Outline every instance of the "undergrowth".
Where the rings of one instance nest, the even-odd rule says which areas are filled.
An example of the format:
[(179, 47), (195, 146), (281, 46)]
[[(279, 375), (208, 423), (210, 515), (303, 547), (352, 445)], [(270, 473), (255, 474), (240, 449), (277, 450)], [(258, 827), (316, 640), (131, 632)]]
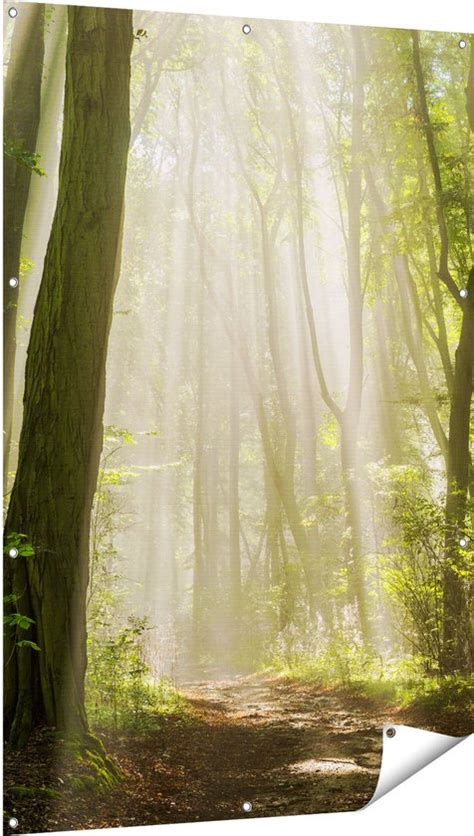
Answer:
[(401, 708), (416, 707), (431, 713), (453, 713), (474, 710), (474, 678), (468, 675), (442, 676), (434, 672), (427, 673), (423, 659), (415, 657), (405, 660), (383, 660), (380, 656), (368, 654), (359, 649), (354, 649), (352, 653), (342, 655), (333, 646), (318, 656), (302, 653), (291, 657), (274, 656), (267, 669), (284, 677), (301, 682), (316, 683), (325, 688), (342, 687), (351, 693), (368, 698), (386, 706)]
[(186, 723), (192, 716), (192, 709), (188, 702), (173, 685), (168, 678), (163, 677), (156, 683), (131, 677), (123, 679), (117, 692), (112, 694), (112, 699), (106, 698), (91, 689), (88, 694), (87, 711), (92, 728), (103, 730), (120, 730), (146, 733), (160, 727), (165, 716), (172, 716)]

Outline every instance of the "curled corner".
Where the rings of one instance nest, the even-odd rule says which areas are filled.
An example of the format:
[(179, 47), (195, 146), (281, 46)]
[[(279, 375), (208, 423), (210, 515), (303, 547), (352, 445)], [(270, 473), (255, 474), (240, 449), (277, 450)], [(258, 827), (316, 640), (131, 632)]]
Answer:
[(388, 792), (465, 739), (465, 737), (455, 737), (407, 726), (400, 725), (386, 724), (383, 729), (382, 759), (378, 782), (374, 793), (366, 807), (372, 804)]

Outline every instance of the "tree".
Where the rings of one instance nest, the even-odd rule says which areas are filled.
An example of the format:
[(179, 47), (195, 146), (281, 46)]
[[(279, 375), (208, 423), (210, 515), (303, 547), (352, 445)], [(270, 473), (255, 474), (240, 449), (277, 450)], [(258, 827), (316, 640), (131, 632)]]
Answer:
[(366, 66), (362, 36), (357, 28), (353, 26), (351, 33), (353, 58), (352, 63), (352, 90), (350, 156), (347, 177), (347, 232), (345, 236), (348, 278), (347, 285), (350, 345), (349, 350), (349, 379), (345, 405), (342, 409), (331, 395), (322, 363), (309, 284), (305, 249), (301, 151), (291, 115), (291, 110), (287, 101), (287, 110), (290, 120), (293, 152), (295, 157), (297, 226), (299, 271), (315, 371), (323, 400), (337, 421), (340, 429), (341, 472), (345, 499), (346, 528), (348, 533), (346, 558), (348, 574), (349, 595), (356, 600), (362, 639), (367, 646), (371, 644), (372, 632), (368, 611), (364, 576), (362, 538), (358, 493), (358, 443), (363, 381), (363, 295), (361, 268), (362, 159), (364, 132), (364, 85)]
[(41, 100), (41, 87), (44, 53), (44, 4), (32, 5), (22, 8), (16, 21), (4, 91), (4, 141), (5, 145), (4, 174), (3, 250), (4, 286), (3, 350), (4, 364), (3, 393), (4, 415), (4, 493), (7, 485), (13, 413), (14, 372), (15, 368), (17, 310), (20, 285), (10, 286), (9, 279), (20, 277), (20, 259), (22, 251), (23, 229), (32, 172), (41, 173), (36, 152), (36, 144), (40, 120)]
[(32, 727), (42, 721), (67, 731), (84, 732), (87, 724), (84, 707), (84, 680), (86, 661), (85, 601), (88, 580), (90, 518), (102, 444), (102, 421), (105, 387), (105, 365), (114, 294), (119, 273), (125, 177), (130, 134), (129, 111), (130, 56), (133, 39), (131, 11), (70, 7), (63, 130), (58, 197), (29, 343), (25, 386), (24, 415), (19, 448), (19, 462), (6, 521), (6, 541), (16, 534), (25, 535), (35, 555), (7, 558), (6, 590), (24, 616), (32, 620), (29, 632), (41, 651), (17, 645), (15, 635), (10, 635), (5, 678), (5, 708), (7, 727), (12, 745), (23, 745)]
[[(233, 342), (231, 346), (231, 370), (229, 401), (229, 453), (228, 457), (229, 481), (228, 514), (229, 538), (229, 567), (230, 603), (234, 644), (238, 641), (242, 601), (241, 588), (241, 558), (240, 533), (239, 480), (240, 437), (240, 367), (238, 349)], [(232, 318), (235, 323), (237, 317), (237, 303), (235, 297), (239, 288), (230, 287), (232, 303)]]
[(434, 131), (430, 116), (420, 45), (419, 33), (413, 31), (412, 38), (414, 68), (420, 115), (433, 181), (436, 215), (439, 237), (439, 253), (438, 276), (461, 309), (462, 318), (459, 342), (455, 353), (454, 376), (450, 402), (447, 467), (445, 565), (443, 595), (443, 668), (446, 673), (470, 669), (472, 644), (466, 598), (465, 582), (462, 573), (462, 552), (458, 544), (464, 530), (469, 483), (470, 454), (469, 449), (470, 420), (474, 363), (474, 266), (465, 278), (465, 296), (462, 296), (450, 269), (450, 238), (445, 209), (445, 197)]

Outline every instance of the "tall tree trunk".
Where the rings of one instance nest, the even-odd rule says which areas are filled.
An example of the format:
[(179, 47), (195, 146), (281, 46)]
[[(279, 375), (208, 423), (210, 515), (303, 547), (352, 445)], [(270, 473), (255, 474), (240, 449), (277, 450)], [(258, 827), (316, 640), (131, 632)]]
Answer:
[[(44, 53), (44, 4), (23, 6), (15, 22), (13, 38), (4, 91), (4, 137), (7, 144), (12, 143), (12, 150), (21, 153), (35, 153), (40, 119), (41, 101), (41, 87)], [(7, 484), (13, 413), (14, 377), (16, 346), (16, 327), (19, 287), (10, 287), (9, 278), (19, 278), (23, 228), (32, 171), (30, 167), (19, 162), (18, 157), (9, 155), (4, 157), (3, 258), (4, 283), (3, 348), (3, 388), (4, 452), (3, 456), (4, 478), (3, 487), (6, 492)]]
[(362, 165), (364, 110), (364, 85), (365, 63), (362, 38), (359, 28), (352, 27), (353, 54), (352, 113), (351, 120), (351, 149), (347, 199), (348, 213), (348, 288), (350, 347), (350, 360), (348, 393), (343, 419), (340, 423), (341, 435), (341, 455), (342, 475), (346, 501), (346, 521), (349, 534), (347, 552), (349, 591), (354, 597), (357, 603), (362, 638), (367, 645), (371, 643), (371, 630), (368, 616), (362, 553), (362, 534), (359, 502), (358, 442), (363, 380), (363, 300), (361, 278), (361, 255)]
[(281, 507), (281, 500), (269, 469), (265, 466), (266, 525), (266, 557), (268, 568), (268, 575), (273, 601), (276, 593), (278, 597), (274, 604), (274, 615), (272, 612), (272, 629), (277, 633), (286, 628), (287, 622), (282, 594), (284, 582), (282, 560), (280, 553)]
[(469, 73), (467, 83), (465, 90), (466, 98), (466, 107), (470, 129), (474, 134), (474, 34), (472, 34), (470, 38), (470, 60)]
[(194, 649), (194, 656), (197, 661), (203, 649), (204, 639), (207, 580), (207, 573), (204, 549), (204, 529), (203, 508), (204, 486), (204, 389), (205, 383), (204, 372), (204, 285), (201, 281), (198, 291), (199, 296), (198, 307), (197, 362), (197, 416), (195, 442), (193, 474), (193, 527), (194, 549), (193, 592), (193, 603), (192, 607), (193, 619), (192, 627), (193, 631), (192, 641)]
[[(231, 614), (234, 645), (236, 647), (239, 637), (239, 626), (241, 611), (241, 566), (240, 533), (239, 473), (240, 445), (240, 366), (237, 348), (233, 342), (230, 347), (231, 353), (231, 373), (229, 403), (229, 498), (228, 502), (229, 524), (230, 589)], [(235, 320), (235, 304), (234, 306), (234, 322)]]
[(374, 317), (376, 340), (376, 355), (375, 359), (376, 375), (380, 413), (381, 437), (379, 441), (380, 449), (379, 456), (388, 456), (391, 464), (400, 464), (402, 460), (403, 445), (398, 416), (394, 410), (392, 400), (397, 389), (393, 366), (393, 359), (386, 322), (389, 316), (389, 311), (384, 312), (385, 305), (379, 298), (375, 304)]
[(196, 358), (197, 390), (197, 415), (195, 436), (193, 478), (193, 526), (194, 550), (192, 613), (192, 640), (194, 661), (198, 661), (205, 647), (209, 631), (206, 622), (208, 603), (209, 574), (205, 546), (205, 493), (206, 477), (205, 428), (208, 397), (205, 363), (206, 351), (206, 333), (205, 329), (206, 307), (206, 294), (208, 285), (205, 238), (199, 226), (196, 214), (195, 195), (195, 177), (199, 151), (200, 133), (198, 107), (199, 103), (194, 101), (191, 105), (192, 123), (192, 140), (185, 198), (189, 215), (196, 239), (198, 260), (197, 287), (197, 354)]
[(459, 541), (464, 532), (469, 484), (470, 452), (469, 447), (471, 408), (474, 370), (474, 269), (472, 267), (467, 285), (468, 294), (464, 308), (460, 338), (455, 356), (454, 379), (449, 426), (446, 514), (445, 564), (443, 590), (443, 667), (445, 673), (472, 670), (472, 638), (465, 582), (460, 572), (463, 563), (462, 552)]
[(287, 376), (282, 357), (281, 340), (278, 324), (278, 312), (274, 268), (271, 255), (271, 237), (268, 230), (268, 224), (266, 211), (262, 204), (258, 201), (261, 231), (263, 281), (266, 306), (268, 342), (285, 434), (284, 452), (282, 457), (284, 461), (283, 472), (279, 468), (280, 476), (276, 486), (281, 494), (282, 502), (299, 556), (304, 574), (310, 618), (314, 615), (315, 589), (313, 566), (308, 539), (302, 523), (295, 492), (295, 462), (297, 438), (296, 418), (288, 387)]
[(6, 588), (17, 596), (17, 609), (34, 620), (29, 636), (41, 647), (41, 652), (17, 646), (13, 635), (5, 672), (7, 723), (12, 744), (23, 745), (33, 725), (41, 722), (68, 731), (85, 732), (84, 683), (86, 660), (85, 606), (88, 578), (90, 513), (96, 484), (102, 441), (102, 420), (105, 390), (105, 365), (114, 293), (119, 273), (125, 176), (130, 133), (129, 114), (130, 59), (133, 38), (131, 11), (70, 7), (63, 130), (58, 199), (31, 331), (26, 372), (24, 414), (19, 449), (19, 462), (6, 522), (6, 535), (22, 532), (34, 546), (35, 556), (8, 559)]
[[(299, 342), (299, 362), (302, 369), (301, 390), (300, 397), (301, 401), (300, 416), (301, 425), (302, 471), (303, 492), (305, 497), (311, 497), (313, 503), (321, 499), (321, 491), (317, 477), (317, 429), (320, 401), (317, 402), (314, 378), (308, 332), (305, 330), (306, 318), (303, 294), (299, 286), (297, 296), (297, 326), (301, 335)], [(310, 551), (311, 571), (313, 585), (315, 608), (321, 617), (327, 629), (332, 629), (332, 614), (326, 588), (327, 584), (328, 567), (322, 552), (320, 532), (320, 521), (315, 513), (313, 523), (307, 530), (307, 537)], [(301, 214), (298, 213), (298, 222), (302, 237), (298, 236), (304, 248), (303, 208), (301, 203)], [(303, 248), (303, 268), (306, 273), (306, 261)]]
[[(219, 420), (214, 412), (213, 416), (207, 415), (206, 420), (205, 473), (203, 504), (204, 508), (204, 550), (206, 559), (207, 575), (207, 605), (210, 615), (219, 587), (219, 538), (218, 521), (219, 499), (218, 493), (219, 485), (219, 453), (217, 440), (219, 432)], [(217, 400), (211, 392), (209, 402), (217, 410)]]

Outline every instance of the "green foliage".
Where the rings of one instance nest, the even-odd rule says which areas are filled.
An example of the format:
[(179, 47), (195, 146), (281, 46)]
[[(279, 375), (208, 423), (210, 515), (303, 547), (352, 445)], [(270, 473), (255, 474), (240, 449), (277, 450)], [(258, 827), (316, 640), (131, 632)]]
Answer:
[(11, 549), (15, 548), (18, 553), (18, 557), (31, 557), (35, 555), (35, 550), (31, 542), (28, 541), (27, 535), (15, 532), (10, 532), (6, 538), (3, 553), (8, 556)]
[(27, 640), (21, 640), (17, 642), (17, 646), (20, 647), (27, 647), (32, 649), (36, 651), (41, 651), (41, 649), (35, 642)]
[(399, 497), (394, 513), (394, 521), (399, 524), (399, 530), (387, 544), (388, 553), (383, 563), (383, 581), (386, 592), (401, 609), (398, 629), (416, 651), (424, 656), (430, 664), (440, 667), (442, 648), (442, 623), (444, 552), (444, 536), (445, 530), (443, 509), (433, 501), (419, 496)]
[(322, 444), (331, 449), (335, 449), (338, 445), (339, 441), (339, 426), (334, 416), (330, 413), (326, 413), (323, 421), (319, 429), (319, 437)]
[(27, 630), (34, 623), (33, 619), (19, 613), (15, 612), (4, 616), (4, 624), (8, 624), (11, 626), (17, 626), (21, 629)]
[(474, 678), (456, 675), (437, 678), (421, 676), (411, 682), (409, 687), (400, 688), (399, 698), (401, 705), (411, 705), (421, 709), (429, 711), (438, 716), (444, 716), (461, 711), (474, 711)]
[[(108, 446), (111, 442), (114, 444), (118, 444), (119, 449), (122, 445), (123, 442), (128, 445), (137, 444), (131, 432), (125, 428), (118, 427), (114, 425), (107, 425), (104, 429), (104, 441)], [(111, 452), (108, 448), (106, 452)], [(113, 452), (116, 452), (115, 448)]]
[(462, 711), (471, 711), (474, 707), (474, 681), (472, 677), (427, 675), (426, 659), (420, 655), (407, 658), (392, 659), (368, 654), (361, 648), (339, 639), (329, 643), (326, 649), (318, 655), (302, 654), (295, 656), (290, 662), (277, 656), (273, 658), (270, 669), (287, 678), (303, 682), (316, 683), (324, 687), (344, 687), (354, 694), (372, 699), (385, 705), (419, 708), (435, 716)]
[[(146, 619), (130, 617), (127, 625), (105, 641), (90, 637), (88, 646), (89, 658), (87, 681), (87, 705), (89, 718), (95, 726), (105, 728), (110, 727), (144, 732), (148, 729), (155, 727), (161, 714), (178, 714), (184, 717), (188, 712), (186, 702), (172, 685), (171, 681), (163, 676), (157, 683), (150, 680), (150, 669), (145, 659), (144, 634), (148, 627)], [(107, 692), (103, 686), (103, 682), (107, 682)]]
[(90, 722), (96, 727), (129, 729), (140, 732), (157, 725), (160, 715), (171, 713), (186, 716), (188, 711), (186, 702), (167, 679), (152, 680), (150, 668), (146, 658), (145, 637), (151, 628), (145, 616), (124, 616), (123, 611), (123, 581), (120, 571), (120, 557), (114, 545), (114, 536), (127, 525), (128, 516), (123, 507), (121, 490), (133, 474), (125, 467), (111, 464), (125, 446), (136, 442), (127, 429), (109, 426), (105, 430), (104, 447), (97, 489), (93, 505), (91, 539), (91, 567), (88, 597), (88, 664), (86, 680), (86, 705)]
[[(15, 611), (16, 612), (6, 613), (3, 616), (3, 623), (5, 627), (13, 629), (16, 634), (18, 630), (29, 630), (31, 626), (35, 623), (34, 620), (25, 615)], [(20, 639), (15, 642), (15, 647), (22, 648), (27, 648), (37, 652), (42, 650), (34, 641), (24, 639)], [(13, 595), (4, 596), (4, 605), (14, 603), (16, 602), (17, 596)]]
[(391, 528), (381, 545), (379, 561), (381, 583), (392, 612), (393, 624), (401, 639), (415, 653), (423, 658), (428, 669), (440, 670), (442, 662), (443, 628), (443, 588), (444, 574), (448, 566), (464, 581), (466, 598), (470, 599), (470, 581), (474, 569), (471, 526), (472, 514), (468, 506), (464, 533), (467, 539), (467, 547), (454, 549), (454, 557), (446, 555), (446, 538), (449, 533), (457, 540), (460, 532), (449, 532), (446, 521), (444, 495), (433, 498), (421, 468), (410, 466), (384, 466), (375, 463), (369, 470), (381, 512), (391, 518)]
[[(14, 593), (3, 596), (4, 613), (3, 618), (3, 623), (5, 627), (10, 628), (16, 633), (21, 630), (27, 631), (36, 622), (28, 616), (18, 612), (17, 607), (19, 596)], [(22, 557), (30, 558), (36, 554), (33, 546), (28, 540), (27, 535), (15, 532), (11, 532), (6, 538), (4, 548), (4, 552), (8, 560), (17, 560)], [(33, 641), (25, 639), (20, 639), (15, 642), (15, 647), (20, 648), (26, 648), (37, 652), (42, 649)], [(18, 553), (16, 558), (10, 557), (9, 553), (14, 547)], [(10, 612), (4, 612), (10, 608), (14, 610)]]
[(22, 166), (28, 169), (39, 176), (46, 176), (46, 173), (43, 168), (39, 165), (40, 155), (39, 153), (29, 151), (23, 147), (23, 140), (13, 140), (8, 138), (4, 138), (4, 153), (5, 157), (14, 159)]
[(326, 642), (320, 642), (324, 646), (319, 650), (297, 650), (293, 653), (281, 652), (274, 654), (269, 666), (286, 676), (303, 681), (319, 682), (324, 685), (339, 683), (347, 685), (360, 680), (377, 680), (382, 678), (384, 674), (384, 664), (382, 657), (370, 654), (340, 629), (334, 636)]

